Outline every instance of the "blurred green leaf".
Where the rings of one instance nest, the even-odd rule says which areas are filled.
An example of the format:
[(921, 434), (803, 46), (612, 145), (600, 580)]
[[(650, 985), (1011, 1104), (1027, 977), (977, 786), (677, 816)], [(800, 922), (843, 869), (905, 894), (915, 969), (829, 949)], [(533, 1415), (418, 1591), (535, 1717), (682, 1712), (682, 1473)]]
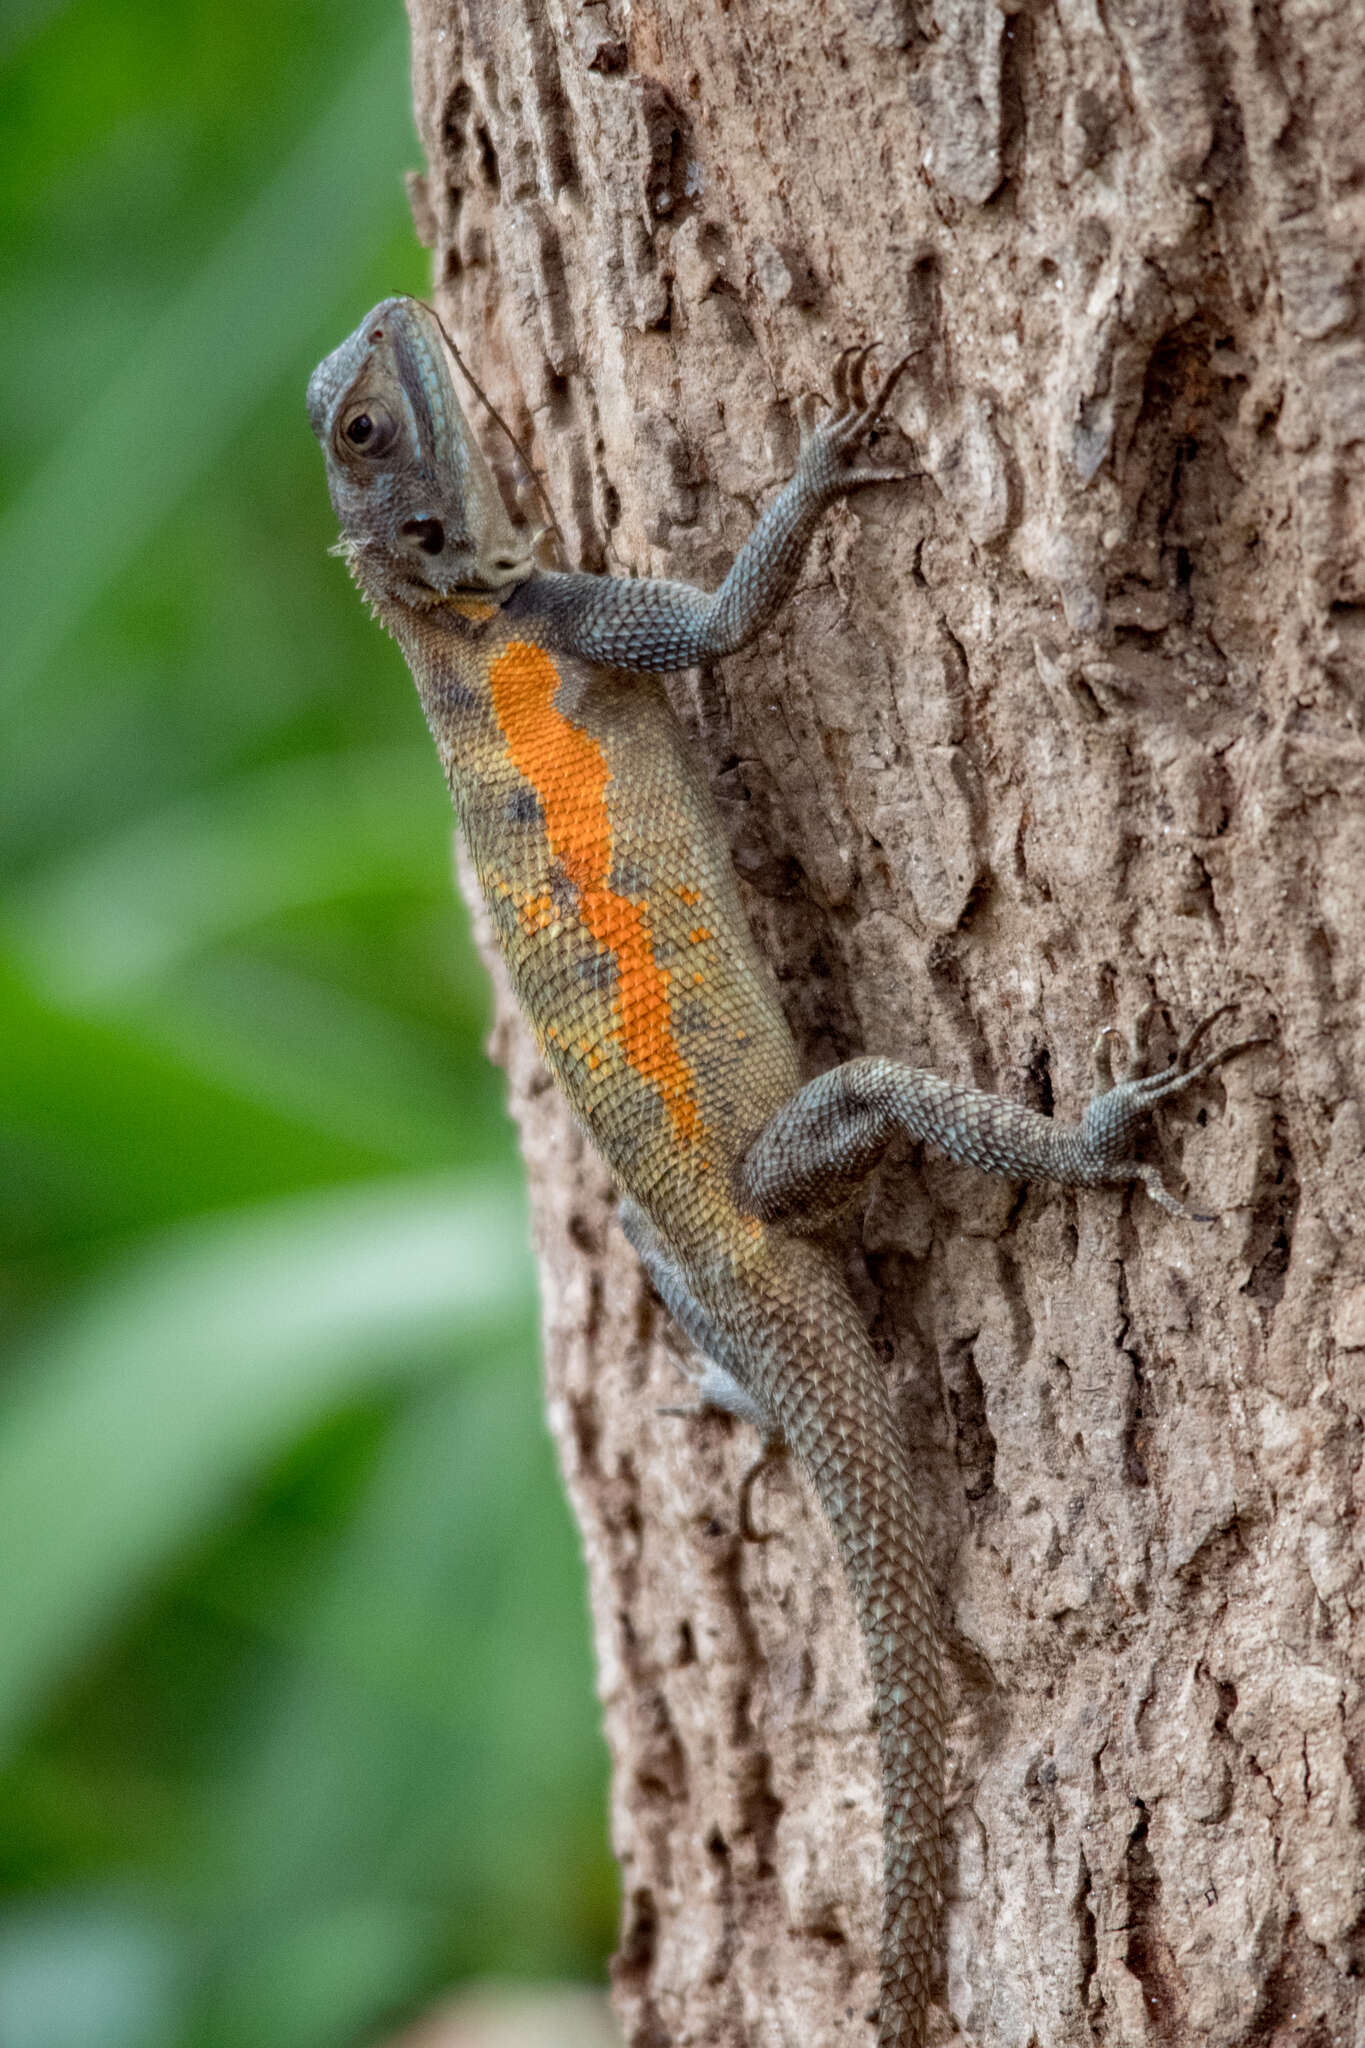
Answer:
[(532, 1287), (522, 1210), (514, 1193), (402, 1184), (292, 1201), (264, 1214), (195, 1224), (92, 1290), (23, 1364), (0, 1412), (0, 1520), (8, 1566), (0, 1585), (0, 1739), (4, 1738), (146, 1578), (223, 1506), (250, 1471), (325, 1408), (407, 1355), (413, 1341), (454, 1325), (487, 1333), (523, 1301)]
[(11, 894), (11, 918), (20, 951), (51, 999), (76, 1008), (106, 1002), (160, 976), (180, 960), (281, 912), (351, 893), (375, 893), (428, 884), (448, 861), (448, 832), (417, 829), (424, 821), (417, 800), (439, 777), (429, 749), (409, 747), (272, 763), (137, 819), (94, 845), (85, 845)]
[(263, 1940), (206, 2026), (197, 2035), (195, 2048), (250, 2048), (250, 2044), (269, 2042), (272, 2048), (325, 2048), (328, 2041), (356, 2038), (359, 2028), (375, 2026), (402, 2003), (407, 1987), (428, 1968), (438, 1939), (435, 1914), (378, 1897), (352, 1901), (306, 1918), (295, 1914)]
[[(9, 625), (8, 690), (22, 695), (193, 481), (218, 457), (232, 434), (315, 326), (314, 296), (327, 291), (348, 251), (376, 234), (392, 210), (393, 110), (374, 89), (376, 77), (389, 77), (401, 25), (395, 8), (379, 41), (363, 50), (339, 94), (195, 276), (140, 334), (134, 349), (56, 447), (0, 525), (0, 593)], [(76, 577), (56, 573), (63, 562), (79, 565)]]
[(172, 2041), (183, 2009), (182, 1955), (172, 1930), (124, 1901), (56, 1901), (45, 1911), (17, 1917), (0, 1932), (0, 2039), (7, 2048), (161, 2048)]

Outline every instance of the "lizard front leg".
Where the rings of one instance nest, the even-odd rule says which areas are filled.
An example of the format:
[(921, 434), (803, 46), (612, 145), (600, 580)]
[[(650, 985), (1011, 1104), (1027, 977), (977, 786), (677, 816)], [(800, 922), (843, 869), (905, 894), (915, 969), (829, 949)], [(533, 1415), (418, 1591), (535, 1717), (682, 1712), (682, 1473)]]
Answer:
[(818, 422), (816, 401), (805, 397), (797, 407), (802, 449), (794, 475), (759, 521), (718, 590), (710, 596), (686, 584), (660, 580), (607, 578), (581, 574), (541, 574), (520, 588), (505, 605), (509, 620), (532, 610), (543, 620), (557, 650), (615, 668), (651, 672), (677, 670), (729, 654), (748, 643), (770, 621), (790, 593), (820, 518), (834, 500), (874, 485), (905, 480), (908, 472), (858, 459), (911, 359), (901, 358), (871, 393), (865, 384), (872, 348), (845, 351), (835, 364), (835, 405), (831, 417)]
[(771, 1120), (745, 1156), (739, 1176), (740, 1200), (753, 1214), (796, 1230), (820, 1228), (852, 1198), (896, 1135), (930, 1142), (954, 1161), (1020, 1180), (1044, 1179), (1068, 1186), (1118, 1185), (1138, 1180), (1168, 1213), (1208, 1220), (1170, 1195), (1156, 1168), (1132, 1158), (1134, 1139), (1155, 1105), (1184, 1091), (1225, 1063), (1267, 1040), (1253, 1035), (1195, 1061), (1192, 1056), (1212, 1023), (1232, 1006), (1224, 1005), (1203, 1019), (1185, 1039), (1167, 1070), (1143, 1075), (1143, 1044), (1151, 1007), (1140, 1013), (1129, 1034), (1128, 1060), (1122, 1079), (1113, 1081), (1109, 1031), (1102, 1033), (1095, 1047), (1096, 1075), (1101, 1084), (1078, 1125), (1066, 1125), (998, 1095), (948, 1082), (930, 1071), (875, 1057), (853, 1060), (805, 1085)]

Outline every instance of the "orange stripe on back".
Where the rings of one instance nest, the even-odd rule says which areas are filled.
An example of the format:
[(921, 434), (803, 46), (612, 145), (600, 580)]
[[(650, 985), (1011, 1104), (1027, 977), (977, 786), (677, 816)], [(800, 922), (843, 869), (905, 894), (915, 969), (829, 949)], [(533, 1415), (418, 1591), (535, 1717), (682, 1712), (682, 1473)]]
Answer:
[(610, 771), (598, 741), (559, 712), (554, 700), (561, 677), (552, 658), (541, 649), (515, 640), (490, 665), (492, 702), (512, 761), (540, 798), (549, 847), (578, 891), (582, 922), (599, 946), (613, 953), (617, 969), (616, 1037), (630, 1066), (659, 1091), (678, 1140), (694, 1145), (703, 1135), (692, 1074), (674, 1039), (668, 996), (671, 973), (655, 960), (647, 922), (648, 902), (637, 903), (609, 886), (615, 844), (605, 797)]

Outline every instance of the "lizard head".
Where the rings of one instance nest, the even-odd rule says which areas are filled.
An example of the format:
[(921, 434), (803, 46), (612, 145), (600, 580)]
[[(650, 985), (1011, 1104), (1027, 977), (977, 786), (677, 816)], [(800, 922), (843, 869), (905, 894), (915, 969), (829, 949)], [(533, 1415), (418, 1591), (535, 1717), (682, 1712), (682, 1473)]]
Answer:
[(313, 373), (308, 388), (309, 421), (324, 451), (331, 499), (342, 528), (340, 548), (362, 588), (374, 602), (429, 607), (455, 591), (479, 591), (498, 599), (533, 572), (528, 536), (518, 531), (507, 514), (499, 489), (455, 398), (453, 353), (435, 313), (414, 298), (396, 297), (383, 301)]

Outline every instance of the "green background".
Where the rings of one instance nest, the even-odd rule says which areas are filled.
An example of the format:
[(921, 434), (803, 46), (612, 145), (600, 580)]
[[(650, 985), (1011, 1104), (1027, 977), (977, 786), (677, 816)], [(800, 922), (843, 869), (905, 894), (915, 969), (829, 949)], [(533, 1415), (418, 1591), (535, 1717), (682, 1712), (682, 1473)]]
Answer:
[(487, 992), (450, 887), (449, 806), (405, 670), (326, 551), (335, 531), (302, 400), (308, 372), (381, 295), (427, 286), (400, 179), (420, 157), (410, 122), (405, 29), (397, 5), (28, 0), (0, 25), (7, 210), (0, 253), (6, 434), (0, 521), (3, 902), (0, 906), (0, 1144), (5, 1362), (0, 1384), (0, 2041), (4, 2048), (330, 2048), (369, 2042), (464, 1976), (599, 1975), (616, 1917), (580, 1566), (540, 1418), (533, 1273), (501, 1081), (483, 1061)]

